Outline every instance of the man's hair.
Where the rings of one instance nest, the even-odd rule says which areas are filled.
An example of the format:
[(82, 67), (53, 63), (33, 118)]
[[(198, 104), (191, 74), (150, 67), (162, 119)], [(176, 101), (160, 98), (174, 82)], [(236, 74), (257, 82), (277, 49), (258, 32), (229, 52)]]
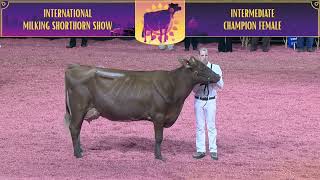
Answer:
[(204, 51), (208, 53), (208, 49), (206, 48), (200, 48), (199, 51), (199, 55), (201, 51)]

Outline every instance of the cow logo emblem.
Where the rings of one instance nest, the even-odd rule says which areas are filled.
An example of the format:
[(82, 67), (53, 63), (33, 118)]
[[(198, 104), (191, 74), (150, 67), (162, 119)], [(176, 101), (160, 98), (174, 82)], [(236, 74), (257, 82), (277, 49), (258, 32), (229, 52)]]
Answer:
[(147, 44), (156, 45), (162, 45), (173, 44), (177, 43), (181, 41), (185, 38), (185, 2), (181, 0), (175, 1), (156, 0), (152, 1), (146, 1), (136, 0), (135, 5), (135, 38), (139, 41)]

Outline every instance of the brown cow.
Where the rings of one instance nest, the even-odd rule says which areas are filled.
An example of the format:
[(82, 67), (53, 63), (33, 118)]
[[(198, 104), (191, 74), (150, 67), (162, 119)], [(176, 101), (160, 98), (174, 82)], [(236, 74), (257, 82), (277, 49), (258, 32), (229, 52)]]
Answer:
[(109, 69), (79, 65), (70, 65), (65, 72), (65, 77), (66, 109), (65, 120), (69, 125), (74, 151), (74, 155), (78, 158), (82, 158), (82, 150), (80, 146), (80, 132), (83, 120), (87, 120), (88, 122), (101, 116), (113, 121), (130, 121), (147, 120), (153, 122), (154, 126), (156, 144), (155, 145), (155, 159), (162, 159), (160, 147), (163, 139), (163, 128), (171, 127), (177, 119), (183, 106), (185, 100), (191, 92), (195, 85), (201, 83), (215, 83), (220, 80), (220, 76), (212, 72), (212, 70), (192, 56), (189, 60), (185, 59), (179, 59), (183, 66), (171, 71), (130, 71)]

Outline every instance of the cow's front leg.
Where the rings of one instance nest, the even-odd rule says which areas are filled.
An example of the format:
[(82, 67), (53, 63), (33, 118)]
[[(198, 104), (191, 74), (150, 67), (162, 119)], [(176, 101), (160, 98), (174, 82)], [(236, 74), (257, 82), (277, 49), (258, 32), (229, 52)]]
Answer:
[(162, 124), (154, 123), (155, 137), (155, 158), (161, 160), (163, 160), (161, 153), (161, 145), (163, 138), (163, 130), (164, 128)]
[(161, 28), (160, 31), (160, 33), (159, 40), (161, 44), (163, 41), (162, 42), (163, 32)]
[(83, 150), (81, 146), (80, 139), (80, 135), (79, 133), (78, 140), (79, 150), (81, 154), (83, 151)]
[(154, 40), (155, 38), (155, 36), (153, 36), (153, 31), (151, 30), (150, 34), (151, 40)]
[(165, 29), (164, 38), (164, 42), (167, 42), (168, 38), (167, 31), (167, 29)]

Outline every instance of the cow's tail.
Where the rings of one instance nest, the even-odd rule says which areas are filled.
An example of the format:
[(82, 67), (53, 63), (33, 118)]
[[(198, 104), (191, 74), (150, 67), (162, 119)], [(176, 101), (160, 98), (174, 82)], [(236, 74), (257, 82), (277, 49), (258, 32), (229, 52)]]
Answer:
[(65, 102), (66, 110), (64, 118), (64, 123), (65, 127), (69, 130), (69, 126), (71, 121), (71, 115), (72, 115), (70, 110), (70, 106), (69, 95), (67, 88), (65, 86)]

